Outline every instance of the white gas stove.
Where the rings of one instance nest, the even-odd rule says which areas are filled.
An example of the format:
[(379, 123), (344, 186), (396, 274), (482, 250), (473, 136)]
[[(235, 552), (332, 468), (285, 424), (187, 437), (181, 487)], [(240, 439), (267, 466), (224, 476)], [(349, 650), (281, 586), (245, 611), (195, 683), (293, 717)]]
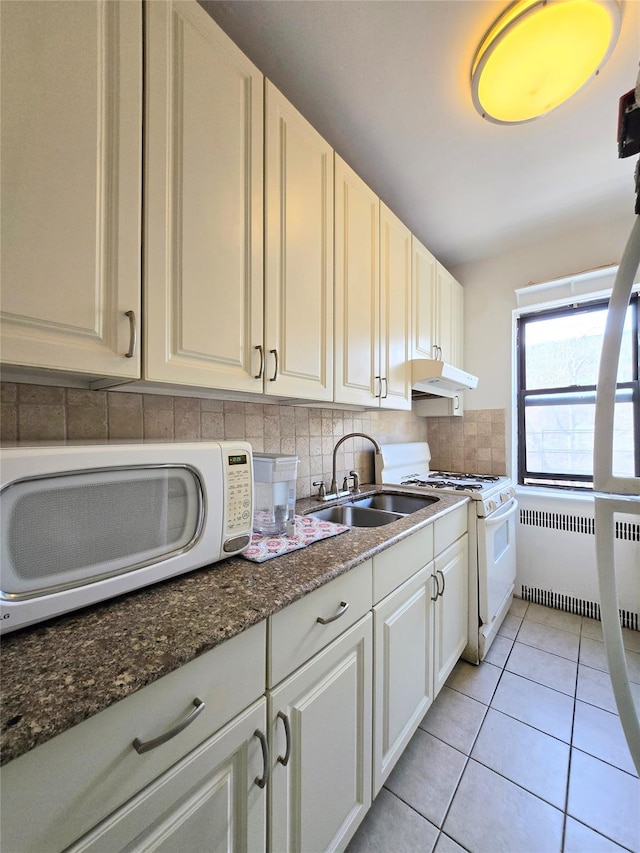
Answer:
[(389, 486), (393, 485), (413, 493), (445, 491), (469, 497), (468, 529), (470, 562), (469, 567), (469, 644), (463, 656), (475, 664), (484, 658), (511, 604), (516, 576), (515, 545), (515, 516), (518, 506), (512, 481), (509, 477), (438, 471), (430, 471), (430, 450), (426, 441), (382, 445), (375, 457), (376, 483)]
[(431, 457), (429, 446), (427, 442), (414, 442), (382, 445), (380, 453), (375, 454), (376, 483), (388, 485), (396, 485), (408, 488), (413, 492), (420, 493), (428, 489), (464, 494), (474, 501), (474, 510), (479, 517), (487, 517), (513, 498), (515, 491), (511, 479), (506, 476), (438, 471), (431, 471), (429, 466)]

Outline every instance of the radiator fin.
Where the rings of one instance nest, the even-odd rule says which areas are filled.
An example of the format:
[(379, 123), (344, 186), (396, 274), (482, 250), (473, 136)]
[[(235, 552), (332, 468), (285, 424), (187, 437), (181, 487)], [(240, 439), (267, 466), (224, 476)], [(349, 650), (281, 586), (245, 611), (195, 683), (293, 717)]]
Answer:
[[(521, 509), (519, 515), (520, 523), (525, 525), (590, 535), (595, 535), (595, 522), (593, 517), (531, 509)], [(615, 521), (615, 538), (619, 540), (636, 542), (640, 542), (640, 524), (635, 522)]]
[[(539, 588), (522, 585), (521, 590), (521, 599), (556, 609), (561, 610), (601, 621), (600, 607), (599, 603)], [(640, 630), (640, 615), (631, 611), (619, 609), (621, 627), (636, 630)]]

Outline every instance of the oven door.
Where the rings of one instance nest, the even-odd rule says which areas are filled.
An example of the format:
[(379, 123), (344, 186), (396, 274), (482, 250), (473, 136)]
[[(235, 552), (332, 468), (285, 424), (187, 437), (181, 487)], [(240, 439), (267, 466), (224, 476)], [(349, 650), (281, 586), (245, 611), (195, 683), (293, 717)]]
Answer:
[(481, 623), (486, 625), (493, 621), (505, 600), (513, 592), (516, 574), (516, 530), (515, 517), (518, 507), (517, 499), (513, 498), (487, 517), (477, 519), (478, 531), (479, 614)]

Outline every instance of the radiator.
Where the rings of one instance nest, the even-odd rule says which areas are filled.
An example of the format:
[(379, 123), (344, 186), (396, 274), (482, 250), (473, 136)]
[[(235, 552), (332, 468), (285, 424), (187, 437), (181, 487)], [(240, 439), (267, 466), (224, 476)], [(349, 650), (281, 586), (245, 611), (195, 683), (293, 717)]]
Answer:
[[(592, 497), (585, 496), (558, 498), (554, 496), (526, 495), (518, 493), (520, 506), (517, 529), (517, 566), (516, 593), (526, 600), (596, 619), (600, 618), (599, 594), (595, 554), (595, 527)], [(640, 524), (636, 517), (618, 514), (615, 523), (615, 560), (621, 624), (636, 630), (640, 630)]]

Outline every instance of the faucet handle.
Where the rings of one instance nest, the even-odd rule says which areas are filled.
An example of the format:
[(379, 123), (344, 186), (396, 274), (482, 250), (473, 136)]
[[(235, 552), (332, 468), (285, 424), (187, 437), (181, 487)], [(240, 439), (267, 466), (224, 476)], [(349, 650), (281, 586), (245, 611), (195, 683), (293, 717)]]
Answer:
[(325, 485), (323, 481), (312, 482), (312, 486), (318, 486), (319, 488), (318, 493), (318, 497), (322, 499), (326, 498), (326, 489)]
[(359, 476), (357, 471), (351, 470), (349, 473), (349, 477), (344, 479), (346, 484), (347, 479), (353, 479), (353, 486), (352, 490), (351, 490), (353, 494), (358, 494), (360, 490), (359, 481)]

